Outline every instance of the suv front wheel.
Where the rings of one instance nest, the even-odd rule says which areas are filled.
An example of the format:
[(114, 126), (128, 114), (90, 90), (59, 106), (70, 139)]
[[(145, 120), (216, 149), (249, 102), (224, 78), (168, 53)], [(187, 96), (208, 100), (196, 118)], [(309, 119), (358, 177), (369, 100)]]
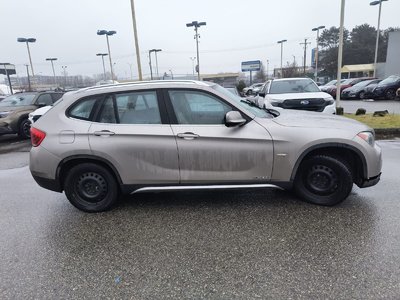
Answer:
[(334, 157), (323, 155), (317, 155), (307, 159), (301, 163), (294, 182), (294, 188), (297, 194), (306, 201), (315, 204), (329, 206), (333, 206), (343, 201), (350, 194), (353, 184), (352, 174), (348, 165)]
[(65, 193), (69, 201), (78, 209), (88, 212), (99, 212), (111, 209), (118, 199), (118, 185), (113, 175), (104, 167), (93, 163), (84, 163), (72, 167), (65, 178), (64, 187)]

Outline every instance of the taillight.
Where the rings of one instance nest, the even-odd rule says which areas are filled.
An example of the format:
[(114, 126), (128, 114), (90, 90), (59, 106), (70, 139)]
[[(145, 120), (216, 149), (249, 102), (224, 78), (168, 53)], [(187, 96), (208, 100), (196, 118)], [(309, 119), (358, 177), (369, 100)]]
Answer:
[(33, 147), (35, 147), (39, 146), (46, 136), (46, 133), (40, 130), (35, 128), (31, 128), (30, 133), (31, 131), (31, 143)]

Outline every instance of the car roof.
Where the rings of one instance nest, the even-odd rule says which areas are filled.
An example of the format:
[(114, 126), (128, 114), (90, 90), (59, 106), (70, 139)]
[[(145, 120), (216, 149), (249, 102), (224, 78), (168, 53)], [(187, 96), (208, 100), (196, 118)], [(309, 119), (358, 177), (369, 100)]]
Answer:
[(93, 91), (101, 93), (104, 92), (109, 92), (114, 90), (118, 90), (121, 88), (130, 88), (128, 87), (137, 88), (157, 88), (164, 87), (166, 88), (179, 86), (186, 87), (195, 85), (200, 86), (211, 86), (216, 84), (212, 82), (199, 81), (193, 80), (154, 80), (152, 81), (142, 81), (121, 83), (95, 86), (85, 88), (74, 91), (76, 93), (81, 93)]
[(296, 80), (313, 80), (310, 78), (299, 77), (297, 78), (284, 78), (274, 79), (271, 81), (281, 81)]

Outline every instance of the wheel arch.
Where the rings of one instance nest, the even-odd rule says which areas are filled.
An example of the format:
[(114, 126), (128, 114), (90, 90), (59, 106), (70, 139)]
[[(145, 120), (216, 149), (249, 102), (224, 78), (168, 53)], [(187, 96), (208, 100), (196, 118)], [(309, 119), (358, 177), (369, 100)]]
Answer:
[(56, 172), (56, 178), (62, 190), (64, 190), (64, 180), (67, 174), (69, 169), (81, 163), (94, 163), (102, 166), (109, 170), (116, 180), (119, 186), (123, 185), (122, 184), (122, 180), (117, 170), (112, 163), (105, 159), (104, 158), (92, 155), (76, 155), (65, 158), (61, 161), (58, 166)]
[(323, 144), (315, 145), (305, 150), (298, 158), (293, 168), (290, 180), (292, 181), (294, 180), (300, 165), (303, 161), (309, 157), (316, 155), (329, 155), (334, 157), (338, 157), (346, 161), (351, 167), (354, 180), (356, 184), (360, 183), (363, 179), (368, 177), (367, 174), (367, 163), (365, 158), (363, 154), (360, 150), (355, 147), (351, 145), (338, 143), (325, 143)]

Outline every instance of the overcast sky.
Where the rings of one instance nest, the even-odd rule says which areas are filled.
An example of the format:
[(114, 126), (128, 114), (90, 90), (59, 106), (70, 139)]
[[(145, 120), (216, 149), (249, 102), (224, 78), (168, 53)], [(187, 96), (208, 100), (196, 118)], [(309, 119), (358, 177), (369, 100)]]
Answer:
[[(192, 64), (190, 57), (196, 56), (193, 28), (187, 28), (185, 24), (194, 20), (207, 22), (207, 26), (200, 28), (200, 64), (202, 73), (239, 72), (241, 61), (252, 60), (270, 61), (270, 69), (280, 66), (280, 47), (276, 42), (281, 39), (289, 40), (284, 47), (284, 62), (293, 60), (293, 54), (298, 63), (302, 63), (303, 49), (299, 43), (307, 37), (315, 48), (315, 33), (310, 30), (318, 25), (339, 26), (340, 0), (281, 0), (277, 1), (255, 0), (135, 0), (140, 53), (144, 77), (149, 75), (149, 67), (147, 50), (158, 47), (163, 50), (158, 56), (160, 75), (171, 70), (175, 74), (192, 74)], [(16, 41), (18, 37), (33, 37), (37, 39), (37, 43), (31, 45), (31, 53), (36, 74), (51, 75), (51, 64), (45, 61), (45, 57), (57, 57), (56, 73), (61, 74), (61, 65), (67, 65), (69, 75), (81, 74), (88, 75), (102, 73), (101, 58), (94, 56), (99, 52), (107, 52), (105, 36), (96, 36), (97, 29), (116, 30), (117, 34), (110, 39), (112, 57), (115, 63), (115, 73), (120, 77), (129, 77), (131, 62), (134, 79), (138, 76), (135, 53), (130, 4), (129, 0), (0, 0), (0, 62), (10, 62), (16, 65), (17, 73), (23, 76), (25, 72), (23, 65), (29, 62), (26, 46)], [(370, 7), (369, 0), (346, 0), (345, 27), (349, 29), (366, 22), (376, 27), (379, 6)], [(383, 3), (381, 28), (400, 26), (399, 18), (400, 0), (390, 0)]]

